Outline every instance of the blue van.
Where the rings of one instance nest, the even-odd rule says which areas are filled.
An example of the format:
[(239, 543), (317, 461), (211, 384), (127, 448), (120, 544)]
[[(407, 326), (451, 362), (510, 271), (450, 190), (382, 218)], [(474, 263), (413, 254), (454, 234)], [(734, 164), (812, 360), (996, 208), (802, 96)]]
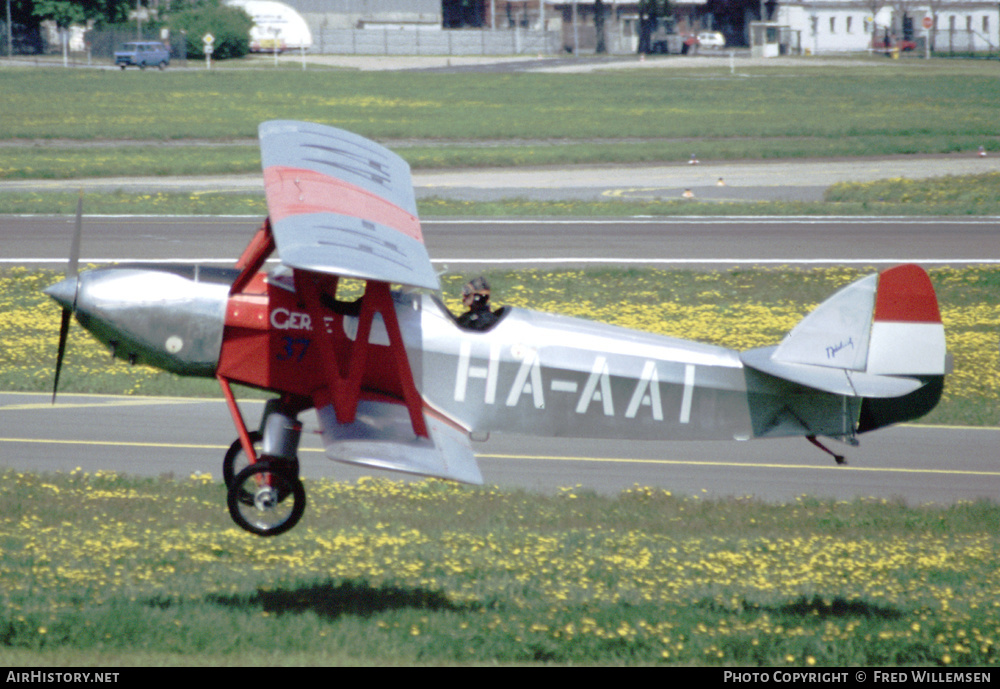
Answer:
[(160, 42), (148, 41), (146, 42), (130, 42), (123, 44), (120, 50), (115, 52), (115, 64), (123, 70), (129, 65), (138, 66), (141, 70), (148, 66), (155, 66), (162, 70), (169, 64), (170, 54), (169, 48)]

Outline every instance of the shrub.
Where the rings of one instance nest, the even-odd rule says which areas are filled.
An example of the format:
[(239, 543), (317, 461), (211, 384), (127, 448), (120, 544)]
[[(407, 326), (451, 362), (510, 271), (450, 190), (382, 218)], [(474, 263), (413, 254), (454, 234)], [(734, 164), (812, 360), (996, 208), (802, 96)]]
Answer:
[(254, 23), (251, 17), (241, 8), (225, 6), (216, 0), (212, 0), (193, 8), (171, 15), (168, 22), (173, 33), (182, 31), (186, 33), (187, 53), (188, 58), (204, 57), (203, 35), (211, 33), (214, 37), (212, 57), (218, 59), (243, 58), (249, 51), (249, 33)]

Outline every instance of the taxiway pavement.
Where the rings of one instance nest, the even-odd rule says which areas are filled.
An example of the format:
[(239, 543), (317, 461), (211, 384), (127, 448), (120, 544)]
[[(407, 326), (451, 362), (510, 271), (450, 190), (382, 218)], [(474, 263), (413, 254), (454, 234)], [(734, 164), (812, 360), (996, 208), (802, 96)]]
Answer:
[[(862, 436), (859, 448), (830, 445), (848, 456), (848, 466), (841, 466), (801, 438), (739, 442), (631, 442), (496, 436), (474, 446), (487, 485), (551, 492), (576, 486), (610, 496), (637, 485), (662, 488), (679, 494), (711, 498), (752, 496), (767, 501), (788, 501), (807, 495), (844, 500), (859, 497), (905, 500), (911, 504), (997, 498), (1000, 485), (995, 449), (1000, 443), (1000, 428), (959, 428), (899, 426)], [(225, 403), (220, 399), (172, 398), (61, 394), (53, 407), (49, 395), (32, 393), (0, 393), (0, 466), (20, 471), (115, 471), (137, 475), (182, 477), (206, 473), (220, 479), (222, 457), (235, 436)], [(305, 427), (300, 455), (303, 477), (354, 480), (363, 475), (386, 476), (399, 480), (403, 476), (328, 461), (323, 455), (313, 412), (303, 415)], [(259, 417), (264, 402), (242, 399), (241, 406), (248, 423)]]

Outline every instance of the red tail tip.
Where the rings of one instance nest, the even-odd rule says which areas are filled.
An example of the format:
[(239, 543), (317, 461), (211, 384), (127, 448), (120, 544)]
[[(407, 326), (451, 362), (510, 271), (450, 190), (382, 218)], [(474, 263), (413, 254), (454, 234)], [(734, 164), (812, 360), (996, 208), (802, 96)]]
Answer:
[(876, 297), (874, 321), (911, 322), (940, 323), (941, 318), (934, 289), (928, 275), (920, 266), (908, 264), (888, 269), (880, 274)]

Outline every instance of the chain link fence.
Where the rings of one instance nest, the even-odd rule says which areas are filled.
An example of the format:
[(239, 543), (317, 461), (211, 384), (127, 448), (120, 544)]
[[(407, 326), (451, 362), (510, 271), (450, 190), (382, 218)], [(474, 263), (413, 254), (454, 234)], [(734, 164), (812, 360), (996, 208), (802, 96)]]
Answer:
[(28, 28), (14, 24), (9, 32), (5, 22), (0, 21), (0, 56), (5, 57), (9, 55), (36, 55), (43, 54), (48, 48), (42, 32), (39, 28)]
[(1000, 49), (984, 34), (971, 29), (946, 28), (942, 29), (930, 31), (931, 50), (936, 54), (941, 54), (957, 56), (978, 55), (985, 56), (991, 54), (996, 55), (1000, 53)]
[[(169, 45), (171, 61), (185, 64), (187, 59), (187, 47), (184, 35), (172, 36), (165, 42), (157, 31), (139, 33), (134, 29), (117, 31), (112, 30), (90, 31), (83, 34), (82, 40), (74, 39), (68, 42), (67, 57), (72, 64), (99, 64), (105, 62), (109, 65), (114, 64), (114, 54), (124, 43), (134, 41), (158, 41)], [(36, 29), (27, 29), (15, 26), (11, 32), (12, 40), (9, 44), (6, 29), (0, 21), (0, 57), (5, 57), (9, 55), (22, 57), (27, 56), (60, 55), (63, 51), (62, 41), (56, 36), (50, 37), (47, 32)]]
[(409, 29), (339, 29), (323, 28), (314, 35), (311, 52), (325, 54), (370, 55), (446, 55), (453, 56), (532, 54), (553, 54), (561, 51), (562, 43), (559, 32), (522, 30), (500, 31), (460, 30), (438, 30), (428, 31)]

